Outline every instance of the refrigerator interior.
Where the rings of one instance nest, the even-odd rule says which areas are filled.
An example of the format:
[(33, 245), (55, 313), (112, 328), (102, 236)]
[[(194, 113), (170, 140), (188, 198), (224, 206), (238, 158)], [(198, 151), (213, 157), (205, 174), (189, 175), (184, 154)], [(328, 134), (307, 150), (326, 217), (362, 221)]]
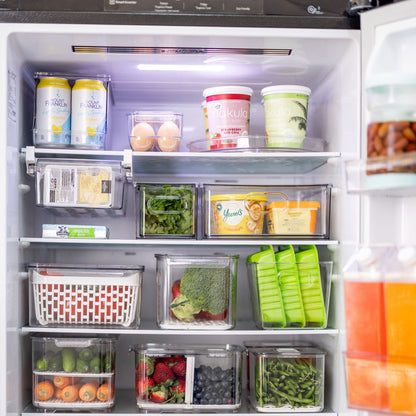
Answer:
[[(360, 158), (361, 107), (360, 50), (360, 31), (344, 30), (180, 27), (2, 24), (0, 28), (0, 49), (5, 57), (0, 67), (3, 108), (8, 107), (0, 116), (3, 141), (3, 177), (7, 193), (3, 215), (7, 215), (7, 263), (3, 264), (2, 299), (4, 303), (2, 345), (7, 371), (2, 373), (1, 391), (5, 394), (3, 412), (29, 415), (35, 412), (31, 404), (31, 333), (39, 331), (50, 335), (71, 332), (67, 329), (29, 328), (27, 264), (31, 262), (144, 265), (141, 325), (138, 330), (110, 329), (77, 329), (76, 333), (118, 333), (116, 389), (116, 415), (137, 412), (134, 396), (134, 358), (129, 352), (129, 345), (146, 342), (193, 343), (242, 343), (251, 340), (273, 340), (277, 342), (310, 342), (326, 350), (325, 412), (347, 412), (346, 405), (342, 353), (344, 349), (343, 316), (340, 269), (360, 241), (360, 201), (358, 195), (348, 195), (343, 185), (343, 161)], [(321, 260), (334, 261), (328, 328), (320, 330), (299, 330), (259, 331), (253, 325), (245, 261), (247, 256), (257, 251), (264, 240), (136, 240), (136, 219), (135, 194), (132, 184), (126, 184), (126, 215), (121, 217), (58, 216), (44, 208), (35, 206), (34, 178), (27, 175), (24, 148), (32, 145), (32, 126), (34, 95), (33, 73), (37, 71), (78, 74), (84, 78), (106, 73), (111, 76), (108, 142), (107, 151), (121, 152), (129, 147), (126, 113), (138, 110), (170, 110), (183, 113), (184, 125), (180, 153), (168, 155), (174, 166), (159, 164), (160, 172), (146, 174), (152, 163), (135, 156), (138, 181), (161, 183), (271, 184), (276, 185), (333, 184), (329, 240), (315, 240)], [(332, 154), (327, 163), (307, 173), (284, 174), (279, 171), (281, 161), (260, 155), (231, 161), (210, 158), (199, 173), (187, 170), (187, 157), (195, 165), (186, 145), (190, 141), (204, 138), (204, 121), (201, 105), (203, 89), (220, 85), (239, 85), (252, 87), (250, 134), (264, 135), (264, 114), (261, 101), (261, 88), (276, 84), (296, 84), (308, 86), (312, 90), (308, 113), (307, 136), (325, 140), (325, 152)], [(237, 324), (234, 330), (217, 332), (165, 331), (156, 329), (155, 254), (212, 254), (218, 252), (239, 255), (237, 291)], [(42, 223), (67, 223), (105, 225), (110, 228), (110, 244), (89, 244), (64, 240), (50, 242), (40, 239)], [(224, 66), (221, 72), (179, 70), (141, 71), (137, 64)], [(224, 170), (228, 163), (246, 164), (248, 173), (232, 174), (233, 165)], [(297, 240), (267, 240), (266, 244), (305, 243)], [(103, 157), (74, 151), (70, 157)], [(97, 47), (74, 53), (75, 47)], [(255, 173), (260, 165), (268, 166), (262, 174)], [(251, 412), (245, 404), (240, 413)], [(191, 48), (195, 53), (185, 53), (184, 48)], [(276, 56), (276, 50), (283, 50), (283, 54)]]

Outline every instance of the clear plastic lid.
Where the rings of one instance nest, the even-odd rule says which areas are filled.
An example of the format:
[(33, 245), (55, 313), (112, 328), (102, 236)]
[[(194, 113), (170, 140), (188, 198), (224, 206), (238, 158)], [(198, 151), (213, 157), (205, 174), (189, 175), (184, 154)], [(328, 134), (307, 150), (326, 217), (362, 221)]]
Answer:
[(231, 344), (226, 344), (222, 345), (218, 344), (210, 345), (200, 345), (194, 344), (184, 345), (149, 343), (147, 344), (137, 344), (130, 347), (130, 350), (139, 352), (144, 351), (150, 354), (158, 355), (169, 354), (191, 354), (196, 355), (223, 354), (227, 355), (238, 352), (242, 352), (246, 349), (243, 346)]
[(249, 348), (249, 352), (267, 357), (293, 358), (302, 357), (318, 357), (316, 356), (324, 357), (326, 354), (326, 352), (320, 349), (314, 347), (306, 346), (295, 346), (291, 347), (281, 346), (274, 347), (257, 347)]
[(30, 263), (27, 268), (40, 269), (48, 268), (55, 269), (60, 269), (83, 270), (85, 269), (90, 270), (113, 270), (117, 271), (128, 270), (133, 270), (144, 271), (144, 266), (138, 265), (105, 265), (99, 264), (101, 265), (81, 264), (64, 264), (42, 263)]
[(276, 86), (271, 86), (263, 88), (261, 92), (262, 96), (269, 95), (267, 94), (284, 93), (293, 93), (304, 94), (309, 96), (311, 93), (311, 89), (305, 86), (295, 85), (274, 85)]

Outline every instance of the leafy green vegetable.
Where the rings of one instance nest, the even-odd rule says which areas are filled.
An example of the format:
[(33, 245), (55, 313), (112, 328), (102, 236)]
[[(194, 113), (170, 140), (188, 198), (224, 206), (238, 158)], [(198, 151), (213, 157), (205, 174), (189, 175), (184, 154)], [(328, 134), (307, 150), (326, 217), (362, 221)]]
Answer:
[(191, 185), (165, 185), (161, 186), (143, 185), (145, 198), (143, 207), (144, 213), (144, 234), (151, 234), (193, 235), (194, 231), (194, 214), (193, 210), (194, 204), (194, 193)]
[(227, 309), (228, 303), (228, 294), (229, 270), (225, 268), (197, 267), (187, 267), (181, 279), (180, 288), (181, 295), (184, 295), (194, 306), (200, 310), (208, 312), (214, 315), (222, 313)]

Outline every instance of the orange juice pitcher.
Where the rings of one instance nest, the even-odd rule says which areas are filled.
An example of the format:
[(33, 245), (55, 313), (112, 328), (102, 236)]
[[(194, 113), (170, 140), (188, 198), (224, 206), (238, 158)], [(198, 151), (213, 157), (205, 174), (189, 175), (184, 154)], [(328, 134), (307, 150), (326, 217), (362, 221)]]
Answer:
[(390, 410), (397, 412), (416, 413), (416, 334), (415, 327), (416, 305), (416, 247), (403, 247), (397, 252), (398, 266), (386, 275), (386, 287), (385, 291), (386, 309), (386, 325), (389, 383)]

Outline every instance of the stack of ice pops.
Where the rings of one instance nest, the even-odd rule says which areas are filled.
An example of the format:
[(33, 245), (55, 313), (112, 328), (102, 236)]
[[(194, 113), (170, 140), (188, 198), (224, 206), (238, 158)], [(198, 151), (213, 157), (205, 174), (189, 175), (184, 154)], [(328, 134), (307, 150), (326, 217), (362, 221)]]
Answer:
[(332, 262), (319, 262), (317, 248), (313, 245), (299, 246), (296, 253), (292, 245), (279, 247), (277, 251), (272, 246), (262, 246), (260, 251), (247, 257), (248, 274), (250, 282), (255, 322), (258, 327), (265, 329), (294, 327), (299, 328), (309, 327), (324, 328), (327, 324), (327, 309), (329, 298), (330, 275), (332, 270)]

